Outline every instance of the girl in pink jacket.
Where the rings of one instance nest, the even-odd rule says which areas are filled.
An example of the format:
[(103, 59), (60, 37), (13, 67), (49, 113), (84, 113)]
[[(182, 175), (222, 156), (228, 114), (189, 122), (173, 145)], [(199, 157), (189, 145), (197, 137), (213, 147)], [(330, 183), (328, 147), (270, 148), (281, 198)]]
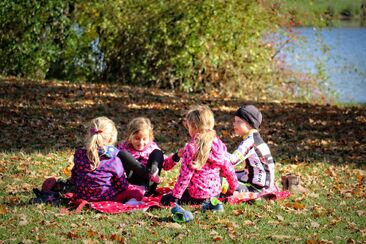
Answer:
[(146, 186), (145, 187), (147, 191), (145, 195), (149, 195), (154, 194), (158, 183), (160, 182), (160, 176), (161, 169), (168, 170), (175, 166), (180, 159), (177, 153), (169, 157), (165, 156), (159, 146), (154, 142), (153, 127), (150, 120), (144, 117), (136, 117), (127, 125), (127, 131), (128, 135), (126, 140), (118, 144), (117, 146), (120, 151), (118, 156), (121, 160), (125, 170), (129, 183), (136, 185)]
[(213, 130), (214, 126), (214, 115), (208, 106), (195, 106), (190, 109), (186, 116), (185, 124), (191, 139), (185, 146), (182, 159), (182, 163), (179, 176), (175, 185), (171, 193), (164, 195), (161, 200), (162, 205), (168, 205), (173, 202), (199, 204), (213, 197), (218, 197), (221, 191), (221, 176), (226, 178), (229, 184), (227, 195), (231, 195), (238, 186), (238, 182), (233, 165), (230, 162), (226, 157), (227, 149), (224, 143), (216, 136), (216, 132)]

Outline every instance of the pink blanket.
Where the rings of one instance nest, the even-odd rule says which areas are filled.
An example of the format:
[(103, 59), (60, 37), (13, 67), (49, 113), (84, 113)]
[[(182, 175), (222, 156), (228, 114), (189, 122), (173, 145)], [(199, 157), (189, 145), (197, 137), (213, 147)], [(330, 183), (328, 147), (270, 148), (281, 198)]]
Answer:
[[(81, 212), (84, 207), (87, 206), (97, 211), (104, 213), (114, 214), (126, 212), (137, 211), (145, 211), (150, 208), (154, 207), (165, 208), (170, 208), (170, 206), (164, 206), (160, 204), (160, 200), (163, 195), (171, 191), (172, 190), (166, 187), (164, 188), (157, 188), (157, 196), (151, 197), (145, 197), (140, 200), (141, 201), (131, 200), (124, 203), (112, 201), (88, 202), (84, 200), (72, 200), (71, 203), (75, 205), (77, 213)], [(281, 200), (289, 197), (291, 193), (288, 191), (276, 191), (257, 193), (236, 193), (230, 197), (219, 199), (222, 201), (231, 204), (237, 204), (254, 200), (260, 198), (270, 200)], [(66, 196), (72, 198), (72, 195)]]

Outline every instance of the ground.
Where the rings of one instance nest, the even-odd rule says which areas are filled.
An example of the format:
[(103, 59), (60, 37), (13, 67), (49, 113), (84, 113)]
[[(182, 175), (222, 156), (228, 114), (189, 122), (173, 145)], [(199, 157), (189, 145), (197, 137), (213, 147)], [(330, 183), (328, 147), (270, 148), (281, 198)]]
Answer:
[[(64, 81), (35, 81), (3, 76), (0, 80), (0, 125), (1, 129), (0, 176), (1, 195), (0, 208), (0, 242), (33, 242), (76, 241), (92, 242), (103, 241), (126, 242), (156, 242), (169, 243), (175, 240), (182, 242), (216, 241), (231, 242), (256, 242), (271, 241), (320, 243), (325, 242), (365, 242), (366, 228), (365, 220), (366, 112), (366, 106), (340, 106), (279, 102), (256, 102), (218, 96), (214, 94), (189, 94), (150, 88), (139, 88), (114, 84), (71, 83)], [(277, 184), (281, 187), (280, 176), (289, 173), (297, 173), (310, 193), (292, 196), (288, 199), (276, 202), (260, 202), (225, 207), (225, 215), (204, 214), (196, 209), (193, 223), (182, 225), (172, 224), (168, 210), (155, 210), (151, 212), (120, 215), (102, 215), (89, 210), (80, 215), (60, 212), (59, 208), (46, 205), (29, 205), (28, 200), (33, 197), (31, 189), (38, 186), (48, 176), (66, 177), (61, 169), (68, 165), (75, 148), (82, 146), (86, 122), (97, 116), (107, 116), (117, 123), (120, 141), (125, 137), (126, 124), (137, 115), (151, 118), (154, 127), (156, 142), (169, 154), (183, 146), (189, 137), (182, 124), (184, 112), (193, 104), (205, 104), (211, 107), (215, 115), (217, 133), (232, 151), (241, 139), (232, 136), (233, 113), (240, 105), (253, 103), (262, 111), (264, 121), (259, 131), (271, 147), (276, 163)], [(163, 173), (163, 185), (173, 186), (178, 169), (171, 173)]]

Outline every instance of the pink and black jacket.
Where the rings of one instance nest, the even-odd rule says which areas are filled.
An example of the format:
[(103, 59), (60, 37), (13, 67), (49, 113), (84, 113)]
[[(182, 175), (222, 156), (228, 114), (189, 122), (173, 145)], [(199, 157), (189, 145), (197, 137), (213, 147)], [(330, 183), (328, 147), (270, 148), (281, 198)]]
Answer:
[(191, 197), (197, 199), (207, 199), (219, 195), (221, 191), (221, 177), (225, 177), (229, 184), (229, 192), (233, 193), (238, 186), (238, 182), (233, 165), (230, 162), (226, 157), (227, 149), (224, 143), (217, 137), (213, 141), (211, 150), (206, 164), (199, 170), (193, 169), (193, 164), (198, 147), (194, 137), (185, 145), (182, 163), (179, 176), (172, 192), (172, 195), (176, 198), (180, 199), (187, 188)]
[[(139, 151), (133, 148), (133, 147), (128, 141), (124, 141), (124, 142), (118, 144), (117, 147), (120, 151), (126, 151), (130, 153), (133, 157), (143, 165), (146, 166), (149, 156), (155, 149), (157, 149), (161, 150), (159, 146), (158, 146), (156, 142), (152, 142), (148, 145), (141, 151)], [(170, 157), (164, 155), (163, 169), (167, 171), (174, 167), (174, 166), (178, 163), (174, 161), (172, 156), (168, 156)]]

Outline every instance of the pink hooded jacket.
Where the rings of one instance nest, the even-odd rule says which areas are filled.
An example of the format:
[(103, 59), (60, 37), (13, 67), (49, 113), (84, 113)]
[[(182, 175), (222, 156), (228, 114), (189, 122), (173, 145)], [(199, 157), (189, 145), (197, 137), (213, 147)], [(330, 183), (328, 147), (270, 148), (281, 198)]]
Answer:
[(188, 188), (190, 196), (196, 199), (207, 199), (219, 195), (221, 191), (221, 176), (226, 178), (229, 184), (229, 192), (233, 193), (238, 186), (238, 182), (233, 165), (230, 162), (226, 157), (227, 151), (226, 146), (217, 136), (213, 141), (211, 150), (206, 164), (199, 170), (193, 169), (193, 164), (198, 147), (193, 137), (186, 145), (184, 149), (183, 159), (178, 179), (171, 194), (177, 198), (181, 198), (185, 190)]
[[(141, 151), (137, 151), (128, 141), (124, 141), (124, 142), (118, 144), (117, 147), (120, 151), (126, 151), (130, 153), (133, 157), (143, 165), (146, 166), (150, 154), (156, 149), (162, 150), (159, 147), (156, 142), (152, 142), (148, 145)], [(177, 163), (172, 158), (172, 156), (168, 156), (170, 157), (164, 155), (163, 169), (167, 171), (174, 167)]]

